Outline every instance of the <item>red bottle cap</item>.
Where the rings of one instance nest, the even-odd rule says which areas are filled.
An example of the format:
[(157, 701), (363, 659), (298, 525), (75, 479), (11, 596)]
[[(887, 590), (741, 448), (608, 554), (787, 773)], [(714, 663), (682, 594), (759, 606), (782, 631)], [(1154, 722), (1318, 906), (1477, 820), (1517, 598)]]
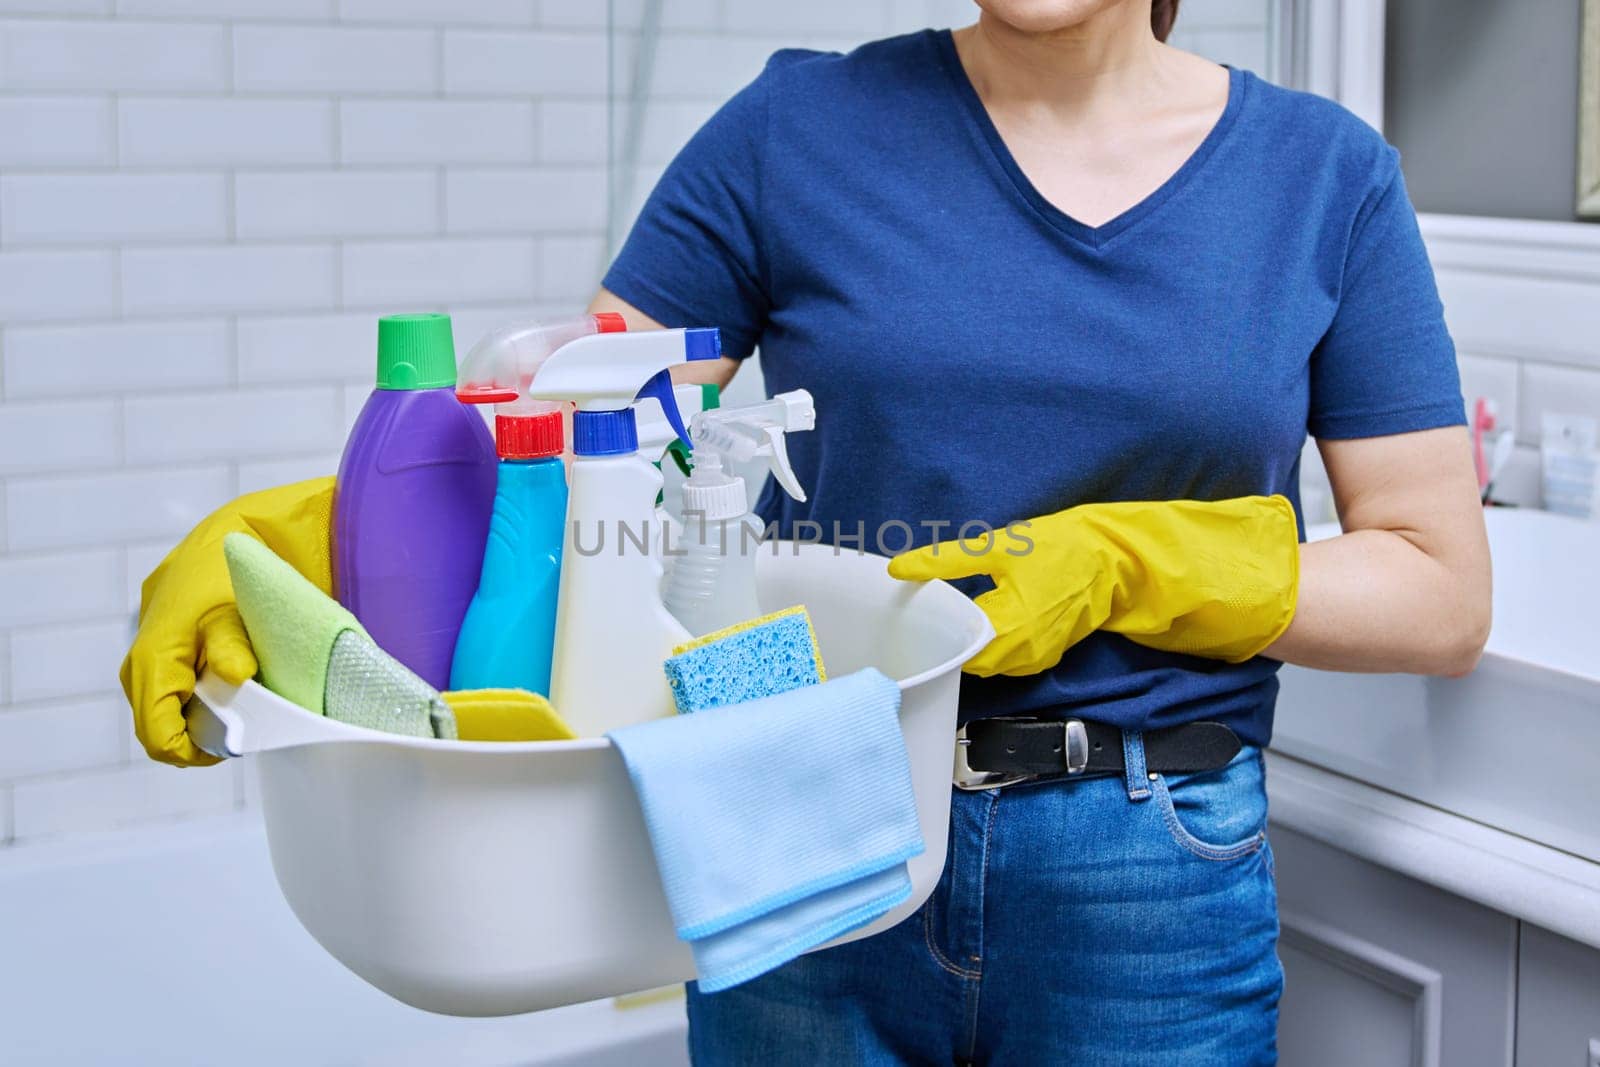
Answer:
[(622, 314), (614, 312), (600, 312), (593, 315), (598, 333), (626, 332), (626, 324)]
[(529, 415), (516, 415), (498, 414), (496, 418), (496, 445), (499, 458), (525, 460), (555, 457), (562, 454), (564, 441), (561, 411), (556, 410)]

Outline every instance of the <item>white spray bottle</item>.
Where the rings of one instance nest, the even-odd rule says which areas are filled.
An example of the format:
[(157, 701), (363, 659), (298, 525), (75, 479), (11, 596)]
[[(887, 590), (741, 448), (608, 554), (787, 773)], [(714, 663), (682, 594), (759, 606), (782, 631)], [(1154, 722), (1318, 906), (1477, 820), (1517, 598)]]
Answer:
[(684, 525), (666, 582), (663, 599), (668, 610), (696, 637), (760, 615), (756, 592), (755, 565), (765, 528), (751, 512), (744, 478), (726, 472), (724, 461), (746, 463), (761, 457), (784, 490), (800, 502), (807, 499), (788, 461), (784, 433), (814, 428), (815, 412), (812, 397), (807, 390), (794, 390), (757, 404), (705, 411), (691, 421), (691, 475), (682, 487)]
[(663, 528), (655, 507), (663, 476), (647, 457), (640, 455), (634, 401), (654, 396), (678, 436), (693, 447), (676, 405), (668, 368), (688, 361), (719, 358), (721, 345), (715, 328), (598, 334), (571, 341), (549, 356), (534, 376), (527, 393), (534, 399), (574, 401), (573, 456), (558, 597), (550, 695), (552, 703), (580, 736), (597, 736), (615, 728), (672, 714), (674, 706), (661, 664), (689, 635), (661, 603)]

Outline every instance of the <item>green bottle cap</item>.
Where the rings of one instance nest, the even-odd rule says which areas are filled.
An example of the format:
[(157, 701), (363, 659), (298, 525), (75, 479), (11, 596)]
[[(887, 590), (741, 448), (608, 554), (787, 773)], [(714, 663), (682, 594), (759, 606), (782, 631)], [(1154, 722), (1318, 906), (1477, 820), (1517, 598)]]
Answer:
[(377, 388), (385, 390), (418, 390), (451, 387), (456, 384), (456, 368), (451, 322), (448, 315), (439, 313), (386, 315), (378, 321)]

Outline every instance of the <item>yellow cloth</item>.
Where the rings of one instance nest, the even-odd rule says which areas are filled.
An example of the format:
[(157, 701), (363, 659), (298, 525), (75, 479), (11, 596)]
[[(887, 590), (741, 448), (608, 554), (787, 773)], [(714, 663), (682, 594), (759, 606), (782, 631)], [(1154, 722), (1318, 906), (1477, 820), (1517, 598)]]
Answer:
[(187, 735), (182, 706), (191, 695), (197, 674), (209, 667), (230, 684), (238, 685), (256, 675), (258, 665), (239, 616), (223, 552), (223, 538), (232, 531), (258, 538), (326, 594), (332, 592), (330, 532), (334, 479), (327, 477), (245, 495), (210, 515), (174, 548), (142, 585), (138, 631), (119, 673), (132, 709), (136, 734), (151, 758), (178, 765), (207, 765), (217, 761), (199, 749)]
[(891, 576), (904, 580), (953, 579), (987, 573), (996, 587), (975, 599), (997, 630), (995, 639), (963, 667), (975, 675), (1031, 675), (1055, 666), (1067, 649), (1098, 629), (1117, 632), (1147, 647), (1234, 662), (1249, 660), (1281, 635), (1293, 619), (1298, 585), (1298, 535), (1293, 507), (1283, 496), (1254, 496), (1214, 502), (1184, 501), (1089, 504), (1016, 525), (1017, 538), (1007, 534), (930, 545), (898, 556), (888, 565)]
[(482, 689), (446, 692), (442, 696), (455, 714), (459, 741), (536, 741), (573, 739), (577, 736), (543, 696), (521, 689)]

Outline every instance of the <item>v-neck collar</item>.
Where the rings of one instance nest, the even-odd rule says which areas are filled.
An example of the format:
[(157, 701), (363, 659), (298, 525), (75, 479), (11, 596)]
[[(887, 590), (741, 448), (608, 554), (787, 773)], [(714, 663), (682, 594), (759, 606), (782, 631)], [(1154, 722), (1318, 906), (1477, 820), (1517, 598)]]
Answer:
[(1092, 248), (1100, 248), (1141, 221), (1170, 199), (1198, 172), (1228, 134), (1243, 104), (1248, 86), (1248, 74), (1229, 66), (1229, 89), (1224, 111), (1200, 144), (1173, 174), (1148, 196), (1099, 226), (1090, 226), (1067, 214), (1044, 197), (1022, 170), (995, 125), (960, 60), (950, 30), (928, 30), (929, 37), (956, 94), (986, 145), (992, 158), (1019, 195), (1050, 224), (1073, 239)]

